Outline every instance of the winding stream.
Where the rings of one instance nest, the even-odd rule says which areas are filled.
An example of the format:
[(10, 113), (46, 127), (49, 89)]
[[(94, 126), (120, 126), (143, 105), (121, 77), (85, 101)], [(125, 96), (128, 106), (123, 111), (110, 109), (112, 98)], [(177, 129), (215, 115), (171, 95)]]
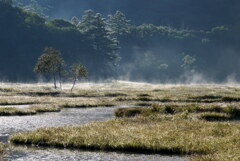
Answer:
[[(77, 109), (65, 109), (58, 113), (47, 113), (39, 115), (31, 116), (18, 116), (4, 117), (0, 117), (0, 141), (4, 142), (6, 143), (9, 136), (13, 133), (25, 131), (34, 130), (41, 127), (54, 127), (68, 125), (78, 125), (87, 123), (93, 121), (100, 121), (112, 119), (115, 108), (111, 108), (99, 108)], [(75, 150), (52, 149), (46, 148), (35, 148), (23, 146), (11, 146), (8, 153), (1, 158), (0, 160), (15, 160), (19, 161), (34, 160), (46, 160), (57, 161), (62, 160), (67, 161), (71, 160), (98, 161), (114, 161), (112, 160), (121, 161), (157, 161), (159, 160), (164, 161), (181, 161), (187, 159), (174, 156), (148, 155), (138, 154), (131, 154), (111, 152), (94, 152)]]

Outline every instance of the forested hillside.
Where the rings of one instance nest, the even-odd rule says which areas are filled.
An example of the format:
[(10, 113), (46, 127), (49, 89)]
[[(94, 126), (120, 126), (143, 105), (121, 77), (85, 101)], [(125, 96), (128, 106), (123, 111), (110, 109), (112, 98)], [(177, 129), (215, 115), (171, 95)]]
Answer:
[(215, 26), (224, 25), (230, 25), (235, 24), (239, 22), (240, 15), (239, 11), (240, 1), (238, 0), (201, 0), (197, 1), (189, 0), (146, 0), (142, 1), (136, 0), (92, 0), (48, 0), (15, 0), (16, 3), (21, 3), (26, 5), (32, 3), (35, 9), (37, 5), (33, 2), (38, 2), (39, 5), (42, 6), (39, 10), (47, 14), (51, 18), (62, 17), (60, 18), (70, 19), (74, 16), (81, 16), (85, 10), (92, 9), (105, 15), (112, 14), (117, 10), (120, 10), (128, 16), (134, 23), (139, 25), (145, 23), (151, 23), (157, 25), (164, 25), (176, 27), (184, 27), (198, 29), (207, 29)]
[[(90, 79), (125, 78), (123, 79), (157, 81), (185, 81), (194, 79), (201, 81), (198, 77), (202, 76), (209, 81), (224, 81), (228, 78), (236, 76), (238, 78), (240, 63), (239, 29), (240, 25), (239, 20), (240, 15), (238, 9), (240, 5), (238, 1), (234, 0), (226, 1), (227, 0), (198, 1), (182, 0), (176, 2), (172, 0), (146, 1), (111, 1), (107, 0), (101, 1), (93, 0), (89, 0), (85, 2), (74, 0), (65, 1), (57, 0), (30, 1), (24, 0), (15, 0), (13, 5), (5, 2), (8, 0), (0, 0), (0, 47), (1, 51), (0, 68), (0, 72), (2, 79), (17, 81), (37, 80), (32, 71), (37, 59), (42, 52), (45, 46), (51, 46), (61, 51), (63, 57), (68, 64), (82, 62), (89, 70)], [(87, 9), (94, 9), (95, 11), (90, 10), (84, 11)]]
[(35, 77), (32, 71), (37, 59), (42, 52), (45, 46), (52, 46), (62, 51), (62, 56), (66, 59), (67, 63), (78, 62), (82, 62), (88, 66), (91, 73), (92, 73), (92, 77), (99, 77), (107, 73), (106, 65), (105, 63), (111, 55), (112, 50), (110, 46), (105, 47), (110, 50), (105, 53), (96, 53), (96, 51), (92, 45), (93, 41), (87, 37), (84, 33), (80, 32), (74, 25), (61, 19), (56, 19), (46, 22), (44, 19), (33, 13), (27, 12), (19, 8), (13, 7), (5, 3), (0, 2), (0, 21), (1, 25), (0, 34), (1, 61), (0, 66), (3, 79), (16, 80), (31, 80)]

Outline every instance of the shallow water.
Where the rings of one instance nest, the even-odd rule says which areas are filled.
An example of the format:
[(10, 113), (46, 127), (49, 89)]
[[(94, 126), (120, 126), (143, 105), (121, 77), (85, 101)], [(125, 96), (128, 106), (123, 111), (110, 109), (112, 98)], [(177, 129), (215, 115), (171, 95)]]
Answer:
[(56, 161), (62, 160), (67, 161), (77, 160), (90, 161), (177, 161), (182, 161), (185, 159), (180, 159), (179, 157), (171, 156), (150, 155), (138, 154), (132, 154), (112, 152), (103, 152), (99, 151), (97, 152), (93, 152), (74, 150), (66, 150), (46, 149), (48, 148), (42, 149), (34, 148), (20, 147), (16, 147), (11, 150), (10, 154), (5, 156), (2, 160), (12, 160), (21, 161), (30, 160), (34, 160), (49, 161), (47, 160)]
[[(8, 138), (12, 133), (33, 130), (42, 127), (52, 127), (68, 125), (75, 125), (84, 124), (93, 121), (100, 121), (105, 120), (112, 119), (115, 108), (89, 108), (87, 109), (65, 109), (58, 113), (48, 113), (40, 115), (30, 116), (20, 116), (0, 117), (0, 140), (6, 143)], [(166, 156), (154, 155), (131, 154), (110, 152), (109, 153), (103, 152), (92, 152), (73, 150), (67, 150), (53, 149), (43, 148), (41, 149), (37, 148), (23, 147), (11, 146), (8, 153), (2, 158), (0, 160), (18, 160), (16, 161), (25, 160), (52, 160), (56, 161), (63, 160), (84, 160), (88, 161), (92, 160), (101, 161), (110, 161), (114, 160), (123, 161), (127, 160), (132, 161), (149, 161), (162, 160), (166, 161), (177, 160), (185, 160), (184, 158), (176, 157), (175, 156), (171, 157)]]
[(68, 125), (75, 125), (84, 124), (93, 121), (105, 120), (113, 118), (113, 116), (114, 108), (91, 108), (87, 109), (64, 109), (60, 112), (56, 113), (47, 113), (39, 115), (29, 116), (16, 116), (4, 117), (0, 117), (0, 137), (4, 136), (8, 136), (10, 134), (17, 132), (33, 130), (42, 127), (52, 127)]

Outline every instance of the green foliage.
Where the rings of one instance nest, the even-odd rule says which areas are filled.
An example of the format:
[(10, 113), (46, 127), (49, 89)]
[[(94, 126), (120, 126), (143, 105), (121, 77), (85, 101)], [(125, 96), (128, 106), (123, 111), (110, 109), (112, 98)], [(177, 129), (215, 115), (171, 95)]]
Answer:
[(109, 63), (109, 62), (115, 65), (119, 60), (119, 55), (116, 53), (119, 48), (117, 39), (111, 37), (111, 33), (110, 32), (107, 28), (107, 24), (105, 19), (104, 19), (100, 13), (96, 13), (96, 14), (91, 10), (86, 10), (82, 18), (78, 24), (76, 18), (74, 18), (75, 24), (77, 24), (78, 29), (91, 41), (91, 44), (95, 51), (98, 57), (102, 57), (102, 58), (105, 63)]
[(64, 60), (62, 59), (60, 55), (60, 51), (57, 50), (51, 47), (47, 47), (44, 49), (44, 53), (40, 56), (36, 65), (34, 69), (34, 73), (35, 72), (39, 74), (41, 74), (48, 73), (53, 74), (59, 71), (61, 67), (62, 69), (64, 65)]
[(74, 78), (78, 79), (87, 78), (88, 74), (86, 67), (81, 64), (73, 64), (71, 67), (71, 72), (74, 77)]
[(183, 52), (184, 57), (182, 59), (183, 64), (180, 66), (183, 67), (184, 69), (188, 69), (192, 68), (193, 65), (196, 61), (197, 60), (193, 57), (189, 55), (185, 55)]
[(210, 34), (215, 34), (223, 31), (227, 31), (230, 29), (228, 27), (224, 26), (217, 26), (215, 27), (214, 27), (210, 30), (212, 31), (208, 31), (205, 33)]
[(21, 7), (26, 11), (27, 11), (38, 14), (40, 16), (46, 18), (48, 17), (44, 12), (48, 10), (48, 9), (47, 7), (43, 7), (42, 4), (41, 6), (37, 0), (30, 0), (30, 4), (23, 6)]
[(70, 22), (62, 19), (56, 18), (54, 19), (53, 19), (47, 22), (46, 24), (51, 30), (56, 32), (60, 30), (60, 31), (65, 32), (76, 32), (77, 30), (75, 25), (74, 25)]
[(151, 24), (142, 24), (144, 25), (136, 26), (131, 26), (130, 29), (130, 33), (135, 35), (136, 36), (140, 38), (144, 38), (145, 39), (149, 37), (157, 37), (159, 36), (167, 38), (179, 39), (190, 38), (194, 36), (194, 32), (186, 30), (178, 30), (170, 27), (164, 26), (158, 26)]
[(75, 16), (71, 19), (71, 23), (76, 26), (79, 24), (80, 20)]
[(74, 28), (74, 25), (73, 25), (68, 21), (61, 19), (58, 18), (48, 21), (48, 24), (51, 26), (61, 28)]
[(32, 13), (30, 12), (26, 14), (30, 15), (26, 17), (24, 21), (25, 24), (29, 26), (30, 24), (31, 27), (36, 26), (43, 26), (45, 23), (45, 19), (41, 17), (39, 17), (36, 13)]
[[(213, 67), (212, 62), (225, 56), (228, 50), (238, 51), (238, 38), (237, 36), (238, 26), (229, 28), (222, 26), (215, 27), (208, 30), (190, 30), (186, 28), (181, 29), (177, 29), (170, 26), (159, 26), (151, 24), (135, 25), (130, 25), (129, 21), (123, 13), (119, 11), (106, 19), (99, 13), (96, 14), (91, 10), (86, 11), (82, 18), (75, 17), (70, 21), (59, 19), (55, 19), (47, 21), (36, 13), (32, 13), (21, 8), (11, 6), (6, 0), (2, 0), (0, 7), (0, 25), (1, 63), (0, 61), (1, 74), (11, 80), (28, 80), (33, 79), (32, 68), (35, 64), (34, 61), (38, 56), (44, 46), (54, 46), (62, 51), (64, 59), (70, 64), (79, 61), (86, 65), (91, 76), (90, 79), (99, 79), (113, 77), (118, 78), (119, 76), (126, 75), (126, 67), (131, 67), (128, 71), (129, 79), (158, 80), (167, 80), (178, 79), (187, 68), (193, 68), (194, 63), (186, 56), (183, 61), (179, 53), (186, 51), (190, 53), (194, 53), (198, 59), (198, 65), (196, 70), (203, 71), (208, 70), (219, 70), (223, 67), (219, 64)], [(224, 65), (225, 72), (233, 72), (237, 71), (237, 59), (231, 60), (232, 66)], [(224, 72), (219, 72), (221, 79), (226, 78)], [(208, 57), (204, 64), (202, 57)], [(45, 2), (38, 1), (39, 5), (43, 5)], [(182, 64), (184, 68), (179, 68)], [(15, 59), (9, 59), (10, 56)]]
[(109, 15), (108, 17), (108, 21), (107, 22), (108, 26), (110, 29), (112, 33), (115, 37), (118, 37), (126, 34), (129, 33), (129, 29), (130, 23), (129, 25), (130, 20), (127, 19), (125, 15), (121, 12), (119, 11), (115, 11), (117, 12), (113, 15)]
[(71, 91), (72, 91), (75, 85), (77, 80), (80, 79), (78, 80), (85, 78), (89, 77), (88, 76), (88, 73), (86, 67), (81, 64), (73, 64), (71, 67), (71, 72), (74, 78), (73, 87), (72, 85)]
[[(93, 30), (95, 28), (94, 23), (94, 14), (93, 10), (87, 10), (84, 12), (84, 16), (83, 14), (81, 21), (78, 22), (80, 23), (76, 23), (77, 25), (77, 26), (81, 32), (86, 33), (89, 31)], [(73, 17), (73, 20), (74, 18), (76, 22), (77, 19)]]
[(60, 54), (60, 51), (57, 50), (51, 47), (47, 47), (44, 49), (44, 53), (39, 57), (35, 67), (34, 68), (34, 72), (41, 75), (48, 74), (52, 75), (54, 80), (54, 86), (56, 89), (56, 76), (58, 73), (59, 77), (62, 75), (63, 69), (65, 65), (65, 63), (63, 59)]

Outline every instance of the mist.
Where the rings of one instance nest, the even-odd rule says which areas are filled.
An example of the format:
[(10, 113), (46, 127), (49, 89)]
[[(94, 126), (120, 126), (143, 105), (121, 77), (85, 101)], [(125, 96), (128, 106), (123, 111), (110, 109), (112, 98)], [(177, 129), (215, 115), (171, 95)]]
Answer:
[[(32, 70), (38, 58), (41, 54), (45, 46), (51, 46), (60, 50), (63, 57), (68, 65), (78, 62), (83, 63), (87, 68), (89, 72), (89, 80), (94, 81), (114, 79), (118, 79), (130, 81), (141, 81), (165, 83), (237, 83), (240, 79), (239, 73), (240, 65), (240, 58), (239, 35), (240, 2), (236, 0), (210, 0), (196, 1), (186, 0), (178, 1), (172, 0), (130, 1), (104, 0), (100, 1), (94, 0), (87, 0), (83, 1), (73, 0), (65, 1), (61, 0), (41, 1), (34, 1), (39, 6), (34, 8), (31, 0), (14, 0), (15, 7), (11, 8), (2, 7), (1, 11), (1, 30), (0, 47), (2, 50), (0, 64), (1, 69), (0, 74), (2, 80), (17, 81), (37, 81), (38, 79)], [(118, 49), (115, 54), (119, 55), (119, 61), (114, 65), (108, 62), (109, 58), (105, 55), (98, 54), (95, 50), (92, 44), (95, 40), (90, 39), (85, 33), (79, 31), (78, 26), (71, 26), (71, 19), (75, 16), (81, 21), (87, 9), (92, 9), (94, 14), (101, 13), (103, 21), (108, 21), (108, 15), (114, 15), (118, 10), (123, 13), (127, 20), (130, 20), (125, 33), (115, 36), (118, 42)], [(33, 11), (43, 17), (43, 19), (33, 17), (24, 13), (16, 14), (19, 6), (22, 10), (28, 7), (32, 13)], [(7, 10), (11, 10), (12, 14), (8, 15)], [(54, 18), (62, 19), (58, 22)], [(23, 17), (31, 17), (28, 19)], [(14, 48), (10, 47), (14, 44)], [(51, 80), (47, 78), (45, 81)]]

